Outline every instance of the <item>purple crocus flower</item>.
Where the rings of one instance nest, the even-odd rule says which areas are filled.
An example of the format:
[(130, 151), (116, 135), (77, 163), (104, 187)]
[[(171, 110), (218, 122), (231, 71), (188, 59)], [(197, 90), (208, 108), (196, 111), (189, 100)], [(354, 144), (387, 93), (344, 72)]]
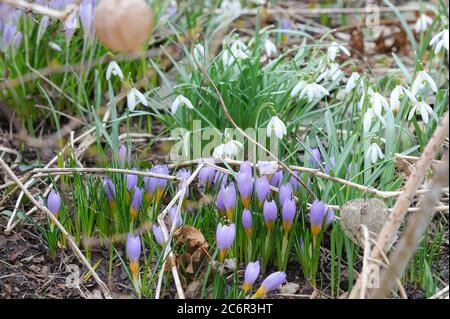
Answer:
[(296, 206), (295, 201), (294, 199), (290, 199), (285, 201), (282, 207), (282, 211), (283, 227), (285, 231), (285, 235), (287, 236), (293, 224), (294, 219), (296, 214)]
[(164, 239), (164, 235), (162, 230), (161, 227), (154, 224), (152, 227), (153, 233), (156, 241), (162, 246), (163, 246), (165, 241)]
[(260, 205), (262, 205), (270, 193), (270, 185), (266, 176), (261, 176), (263, 177), (257, 177), (255, 183), (255, 188), (257, 197), (259, 201)]
[(93, 31), (94, 10), (95, 4), (95, 0), (83, 0), (80, 5), (80, 18), (84, 31), (87, 36), (91, 36)]
[[(290, 21), (286, 18), (283, 18), (281, 21), (281, 29), (286, 30), (290, 30), (291, 26), (291, 25)], [(287, 36), (284, 32), (281, 37), (281, 41), (284, 45), (287, 41)]]
[[(156, 184), (156, 202), (159, 203), (164, 193), (167, 184), (167, 180), (162, 178), (157, 178), (153, 177), (150, 179), (154, 179)], [(156, 174), (165, 175), (169, 175), (169, 170), (167, 166), (168, 165), (157, 165), (151, 169), (152, 172)]]
[(283, 206), (285, 201), (288, 200), (290, 200), (292, 198), (292, 194), (293, 190), (292, 191), (292, 186), (290, 183), (286, 183), (279, 188), (279, 202), (281, 206)]
[(227, 218), (231, 221), (233, 220), (234, 210), (234, 209), (236, 205), (236, 193), (235, 186), (233, 182), (231, 182), (228, 186), (224, 188), (223, 193), (223, 203), (226, 210), (227, 216)]
[(66, 35), (68, 39), (68, 41), (70, 41), (75, 31), (78, 26), (78, 14), (77, 10), (73, 10), (67, 18), (65, 19), (64, 24)]
[(236, 229), (235, 224), (232, 224), (228, 226), (226, 225), (218, 224), (216, 231), (216, 236), (217, 246), (219, 250), (220, 248), (220, 261), (223, 262), (227, 253), (228, 249), (232, 246), (235, 238), (236, 233)]
[[(144, 185), (145, 195), (146, 202), (151, 202), (153, 198), (155, 190), (156, 190), (156, 179), (149, 176), (145, 176), (143, 180)], [(147, 172), (151, 172), (152, 171), (147, 169)]]
[(322, 229), (322, 226), (327, 226), (333, 220), (334, 216), (334, 210), (326, 209), (324, 203), (321, 201), (315, 200), (312, 205), (310, 210), (310, 214), (311, 232), (313, 236), (314, 241)]
[(245, 173), (251, 176), (253, 176), (253, 172), (252, 165), (249, 161), (243, 161), (240, 165), (240, 173)]
[[(293, 190), (293, 191), (297, 191), (299, 185), (299, 181), (293, 176), (292, 175), (289, 182), (291, 183)], [(298, 171), (295, 171), (293, 172), (295, 176), (299, 177), (299, 175)]]
[(114, 199), (116, 195), (116, 191), (115, 186), (110, 178), (102, 178), (102, 184), (105, 192), (108, 199), (109, 205), (111, 209), (114, 209), (115, 205)]
[(256, 292), (252, 298), (256, 299), (264, 297), (267, 293), (271, 291), (279, 288), (286, 280), (286, 276), (285, 272), (275, 272), (265, 278), (260, 287)]
[(321, 154), (319, 148), (313, 148), (310, 150), (310, 154), (311, 156), (309, 161), (313, 168), (320, 168), (321, 156)]
[(334, 157), (330, 158), (330, 166), (327, 164), (326, 163), (324, 168), (326, 173), (326, 174), (330, 175), (331, 170), (334, 170), (336, 165), (336, 161)]
[(132, 219), (134, 219), (138, 216), (138, 212), (141, 205), (142, 199), (142, 190), (138, 187), (136, 187), (134, 191), (131, 203), (130, 213), (132, 217)]
[(242, 224), (244, 228), (244, 230), (247, 236), (250, 237), (252, 232), (252, 216), (251, 212), (247, 209), (244, 209), (242, 215)]
[(47, 202), (47, 207), (54, 216), (57, 217), (59, 214), (61, 207), (61, 198), (58, 192), (56, 192), (53, 188), (48, 195)]
[(137, 275), (139, 268), (139, 259), (141, 252), (141, 243), (140, 236), (129, 233), (127, 239), (126, 249), (130, 264), (130, 269), (134, 277), (137, 277)]
[(132, 160), (132, 158), (131, 147), (127, 147), (126, 145), (121, 145), (119, 149), (119, 155), (120, 165), (121, 167), (125, 167), (125, 164), (130, 164)]
[[(183, 181), (187, 181), (191, 176), (191, 171), (188, 169), (183, 169), (185, 168), (178, 170), (177, 176), (183, 180)], [(189, 188), (186, 189), (185, 197), (187, 198), (189, 193)], [(179, 184), (179, 189), (183, 188), (182, 187), (182, 183)]]
[(260, 265), (259, 261), (255, 261), (257, 262), (249, 262), (245, 270), (244, 279), (244, 283), (242, 288), (245, 294), (246, 293), (247, 293), (251, 288), (254, 283), (258, 277), (260, 273)]
[(274, 223), (277, 217), (277, 206), (274, 201), (267, 201), (267, 199), (264, 203), (263, 210), (263, 214), (265, 223), (269, 231), (271, 231)]
[[(215, 174), (215, 169), (212, 167), (208, 166), (204, 166), (200, 171), (198, 175), (200, 185), (204, 186), (211, 183), (213, 181)], [(216, 164), (215, 163), (214, 159), (210, 158), (206, 158), (208, 159), (202, 159), (201, 161), (202, 163), (206, 163), (212, 165)]]
[(236, 175), (237, 185), (238, 189), (241, 196), (242, 203), (245, 208), (249, 208), (250, 204), (251, 204), (251, 200), (253, 189), (253, 180), (252, 176), (245, 172), (240, 172)]
[(224, 215), (226, 213), (226, 209), (224, 203), (224, 188), (226, 187), (221, 187), (217, 195), (216, 202), (217, 209), (218, 209), (221, 214), (222, 215)]
[(5, 48), (13, 44), (14, 44), (14, 40), (18, 31), (16, 26), (15, 23), (11, 22), (7, 22), (3, 28), (3, 32), (2, 43)]
[(283, 171), (279, 170), (274, 174), (273, 174), (270, 180), (270, 185), (275, 187), (279, 188), (283, 180)]
[(129, 193), (131, 193), (137, 185), (138, 180), (138, 176), (133, 174), (127, 174), (125, 175), (126, 183), (126, 187)]
[(181, 217), (181, 212), (179, 215), (177, 212), (178, 208), (178, 204), (177, 206), (176, 204), (170, 208), (169, 211), (169, 217), (171, 224), (174, 224), (175, 222), (175, 227), (178, 227), (183, 224), (183, 221)]
[(214, 182), (213, 180), (214, 185), (218, 185), (220, 182), (220, 186), (225, 186), (227, 182), (228, 178), (228, 175), (221, 171), (216, 171), (214, 178)]

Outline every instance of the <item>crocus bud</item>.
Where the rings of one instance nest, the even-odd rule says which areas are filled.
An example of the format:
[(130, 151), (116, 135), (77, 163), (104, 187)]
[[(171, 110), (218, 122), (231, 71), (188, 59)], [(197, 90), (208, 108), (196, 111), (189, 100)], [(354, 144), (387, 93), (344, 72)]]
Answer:
[(242, 224), (244, 228), (245, 232), (248, 237), (250, 237), (252, 233), (252, 216), (251, 212), (247, 209), (244, 209), (242, 215)]
[(249, 262), (245, 270), (244, 279), (244, 283), (242, 288), (245, 294), (246, 293), (251, 289), (251, 288), (254, 283), (258, 277), (260, 272), (260, 266), (259, 261), (255, 261), (257, 262)]
[(271, 291), (279, 288), (286, 280), (286, 276), (285, 272), (275, 272), (268, 276), (262, 283), (260, 287), (253, 296), (252, 298), (254, 299), (263, 298), (267, 293)]
[[(285, 30), (289, 30), (291, 27), (290, 21), (286, 18), (283, 18), (281, 21), (281, 29)], [(286, 33), (282, 33), (281, 37), (281, 41), (284, 45), (287, 41), (287, 35)]]
[(253, 176), (253, 171), (251, 163), (248, 161), (243, 161), (240, 165), (240, 173), (245, 173), (251, 176)]
[(127, 147), (126, 145), (121, 145), (119, 149), (119, 157), (120, 165), (121, 167), (125, 167), (125, 164), (130, 164), (132, 160), (131, 147)]
[(238, 189), (241, 196), (242, 203), (245, 208), (249, 208), (251, 201), (252, 194), (253, 190), (253, 178), (248, 174), (244, 172), (240, 172), (236, 175), (237, 185)]
[(217, 246), (220, 251), (220, 261), (223, 262), (227, 253), (228, 249), (232, 246), (235, 238), (236, 231), (235, 224), (232, 224), (228, 226), (226, 225), (218, 224), (216, 231), (216, 236)]
[[(200, 171), (198, 175), (199, 182), (199, 186), (200, 185), (204, 186), (209, 184), (213, 181), (215, 174), (215, 169), (212, 167), (208, 166), (204, 166)], [(210, 158), (206, 158), (208, 159), (202, 159), (201, 161), (202, 163), (206, 163), (212, 165), (216, 164), (215, 163), (214, 159)]]
[(177, 227), (183, 224), (183, 221), (181, 217), (181, 211), (179, 215), (177, 212), (178, 208), (178, 204), (177, 206), (176, 204), (170, 208), (169, 211), (169, 216), (171, 224), (174, 224), (175, 222), (175, 227)]
[(265, 224), (269, 231), (271, 231), (274, 223), (277, 217), (277, 206), (274, 201), (267, 201), (267, 199), (264, 203), (263, 209), (263, 213)]
[(137, 277), (137, 275), (139, 268), (139, 259), (141, 252), (141, 241), (139, 236), (131, 233), (128, 234), (126, 249), (130, 264), (130, 269), (133, 275), (133, 277)]
[(95, 4), (95, 0), (83, 0), (80, 5), (80, 19), (86, 36), (90, 36), (91, 35), (93, 30), (94, 10)]
[[(164, 193), (167, 184), (167, 180), (162, 178), (155, 178), (156, 188), (156, 202), (159, 203)], [(167, 166), (168, 165), (158, 165), (150, 170), (154, 173), (162, 175), (169, 175), (169, 170)]]
[(319, 148), (312, 148), (310, 152), (311, 152), (311, 156), (309, 161), (313, 168), (320, 168), (321, 154)]
[[(299, 185), (299, 181), (293, 176), (292, 175), (289, 182), (291, 183), (293, 190), (293, 191), (297, 191)], [(293, 172), (295, 176), (299, 177), (299, 175), (298, 171), (295, 171)]]
[(114, 185), (110, 178), (103, 178), (102, 180), (102, 184), (105, 192), (108, 199), (109, 205), (111, 209), (114, 209), (115, 208), (115, 204), (114, 200), (116, 195), (116, 190)]
[(280, 170), (279, 170), (274, 174), (273, 174), (270, 180), (270, 185), (275, 187), (279, 188), (283, 180), (283, 172)]
[[(154, 193), (156, 189), (156, 179), (152, 177), (148, 176), (145, 176), (143, 181), (144, 185), (145, 195), (145, 199), (147, 203), (151, 202), (153, 199)], [(146, 170), (149, 172), (151, 172), (151, 170)]]
[(129, 193), (131, 193), (137, 185), (138, 180), (138, 176), (133, 174), (127, 174), (125, 175), (126, 183), (126, 187)]
[(223, 199), (224, 199), (224, 188), (226, 187), (221, 187), (217, 195), (216, 202), (216, 206), (219, 211), (219, 212), (221, 215), (225, 215), (226, 211), (226, 210)]
[(236, 192), (235, 187), (233, 182), (231, 182), (228, 186), (224, 188), (223, 193), (223, 203), (226, 210), (227, 218), (231, 221), (233, 220), (234, 210), (234, 209), (236, 205)]
[(136, 187), (134, 191), (131, 203), (130, 213), (132, 217), (132, 219), (134, 219), (138, 216), (138, 212), (142, 201), (142, 190), (138, 187)]
[(279, 190), (279, 202), (281, 206), (283, 205), (286, 200), (288, 200), (292, 199), (292, 185), (289, 183), (285, 183), (287, 184), (282, 185)]
[(315, 200), (311, 206), (310, 215), (311, 228), (311, 232), (313, 236), (313, 240), (315, 240), (322, 229), (323, 226), (326, 226), (331, 223), (334, 218), (334, 211), (331, 209), (326, 209), (324, 203), (321, 201)]
[(162, 230), (161, 227), (154, 224), (152, 227), (153, 233), (156, 241), (162, 246), (163, 246), (165, 241), (164, 239), (164, 235)]
[(215, 174), (214, 179), (214, 184), (215, 186), (219, 184), (221, 185), (219, 186), (225, 186), (226, 184), (228, 179), (228, 175), (221, 171), (217, 171)]
[(283, 227), (285, 231), (285, 232), (286, 237), (292, 227), (296, 212), (296, 206), (294, 198), (289, 200), (286, 200), (283, 205), (282, 210)]
[(54, 216), (57, 217), (59, 214), (61, 206), (61, 198), (58, 192), (56, 192), (53, 188), (48, 195), (47, 202), (47, 207)]
[(261, 176), (263, 177), (256, 178), (255, 184), (256, 194), (259, 201), (260, 205), (262, 205), (270, 193), (270, 185), (266, 176)]
[(94, 24), (96, 36), (105, 46), (115, 51), (124, 52), (134, 52), (139, 51), (150, 34), (152, 27), (152, 12), (146, 1), (142, 0), (101, 0), (95, 11), (95, 17)]

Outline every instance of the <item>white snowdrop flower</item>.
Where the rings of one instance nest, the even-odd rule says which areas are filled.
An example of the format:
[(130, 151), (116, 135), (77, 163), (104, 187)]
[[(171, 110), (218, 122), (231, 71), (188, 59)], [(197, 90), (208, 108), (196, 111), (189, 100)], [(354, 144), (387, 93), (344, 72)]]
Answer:
[(345, 92), (348, 93), (350, 93), (356, 86), (358, 81), (359, 81), (361, 77), (358, 72), (353, 72), (349, 78), (346, 84)]
[(62, 50), (60, 46), (56, 43), (52, 41), (51, 40), (48, 44), (50, 48), (58, 52), (61, 52)]
[(366, 160), (370, 160), (374, 165), (377, 161), (379, 157), (379, 159), (384, 159), (384, 155), (380, 147), (376, 143), (372, 143), (369, 147), (366, 152)]
[(239, 0), (225, 0), (223, 1), (222, 1), (220, 9), (221, 9), (222, 14), (235, 18), (239, 17), (242, 13), (242, 8), (241, 4)]
[(106, 73), (106, 80), (108, 81), (110, 80), (112, 75), (117, 76), (122, 80), (124, 79), (124, 77), (121, 69), (118, 64), (114, 61), (111, 61), (108, 65)]
[(273, 130), (278, 139), (282, 139), (284, 135), (288, 134), (287, 133), (287, 130), (285, 125), (277, 116), (273, 116), (270, 120), (267, 127), (267, 136), (271, 136)]
[(180, 106), (184, 105), (189, 108), (187, 109), (192, 109), (194, 108), (190, 100), (186, 98), (186, 97), (182, 95), (178, 95), (174, 101), (171, 106), (171, 113), (174, 114), (175, 114)]
[(317, 84), (318, 83), (325, 79), (326, 80), (332, 81), (334, 82), (338, 80), (343, 76), (343, 72), (342, 71), (337, 63), (332, 63), (324, 70), (322, 72), (316, 80)]
[(426, 102), (422, 101), (418, 101), (414, 96), (409, 96), (413, 104), (413, 106), (408, 116), (408, 121), (411, 121), (415, 114), (418, 113), (421, 115), (422, 121), (426, 124), (428, 123), (430, 114), (433, 114), (433, 110)]
[(378, 92), (373, 92), (370, 98), (370, 102), (373, 108), (374, 113), (384, 125), (385, 121), (382, 115), (382, 109), (388, 110), (389, 109), (389, 105), (386, 99)]
[(272, 58), (270, 57), (275, 57), (277, 54), (277, 48), (275, 44), (269, 39), (267, 39), (264, 43), (264, 47), (267, 57)]
[(231, 66), (229, 65), (233, 64), (236, 59), (239, 60), (247, 59), (248, 57), (248, 50), (246, 45), (241, 41), (237, 40), (232, 43), (229, 49), (225, 49), (223, 52), (222, 57), (223, 64), (226, 66)]
[(393, 112), (398, 112), (400, 108), (401, 102), (402, 97), (403, 99), (404, 94), (404, 90), (405, 90), (401, 85), (397, 85), (392, 91), (390, 95), (390, 107)]
[(417, 75), (416, 79), (414, 81), (412, 86), (411, 91), (414, 96), (416, 96), (419, 91), (420, 91), (428, 84), (433, 91), (437, 93), (437, 86), (435, 82), (431, 76), (426, 72), (424, 71), (420, 71)]
[(418, 19), (416, 22), (415, 26), (415, 30), (418, 34), (419, 33), (422, 31), (426, 31), (429, 26), (433, 23), (433, 20), (428, 16), (424, 14), (422, 14)]
[(373, 119), (375, 116), (373, 109), (369, 108), (364, 115), (363, 122), (363, 130), (365, 135), (367, 135), (370, 131)]
[(439, 53), (443, 47), (444, 48), (448, 51), (449, 51), (449, 29), (445, 29), (437, 34), (432, 38), (430, 42), (430, 46), (434, 46), (435, 44), (435, 51), (434, 49), (435, 54)]
[(216, 158), (222, 158), (227, 157), (231, 158), (237, 155), (242, 148), (243, 150), (243, 144), (235, 140), (232, 140), (224, 144), (222, 144), (215, 148), (213, 152), (213, 157)]
[(140, 92), (135, 88), (133, 88), (128, 92), (127, 97), (127, 104), (128, 108), (130, 111), (134, 111), (135, 107), (140, 103), (145, 106), (146, 106), (147, 108), (148, 104), (146, 97)]
[(205, 49), (203, 45), (201, 44), (196, 44), (194, 48), (194, 58), (198, 61), (202, 61), (204, 59), (205, 55)]
[(334, 61), (339, 51), (343, 52), (345, 55), (349, 56), (351, 55), (349, 51), (346, 47), (335, 42), (332, 42), (328, 48), (327, 51), (327, 56), (329, 61)]
[(293, 97), (299, 94), (299, 99), (302, 99), (303, 97), (307, 97), (309, 103), (310, 103), (316, 99), (320, 100), (325, 96), (329, 95), (329, 94), (328, 90), (323, 87), (323, 86), (313, 82), (314, 83), (308, 83), (305, 81), (300, 81), (293, 89), (291, 93), (292, 98)]

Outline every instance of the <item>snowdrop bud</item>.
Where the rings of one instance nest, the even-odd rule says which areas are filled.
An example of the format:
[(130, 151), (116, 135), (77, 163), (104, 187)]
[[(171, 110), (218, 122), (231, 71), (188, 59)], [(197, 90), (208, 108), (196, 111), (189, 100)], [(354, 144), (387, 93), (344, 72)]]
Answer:
[(96, 35), (100, 41), (107, 47), (115, 51), (124, 52), (135, 52), (139, 50), (151, 33), (152, 25), (152, 12), (146, 1), (142, 0), (101, 0), (95, 11), (94, 27)]
[(277, 48), (275, 44), (269, 39), (267, 39), (264, 43), (264, 49), (267, 56), (269, 58), (275, 57), (277, 54)]

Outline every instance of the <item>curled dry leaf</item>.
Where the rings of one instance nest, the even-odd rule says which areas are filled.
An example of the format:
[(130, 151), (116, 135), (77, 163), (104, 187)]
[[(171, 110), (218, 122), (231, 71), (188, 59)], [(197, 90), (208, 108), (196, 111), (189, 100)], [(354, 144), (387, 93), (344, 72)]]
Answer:
[(122, 52), (135, 52), (139, 50), (151, 33), (152, 29), (152, 12), (146, 1), (142, 0), (102, 0), (95, 10), (95, 33), (98, 39), (107, 47), (115, 51)]
[(174, 239), (180, 244), (184, 246), (189, 253), (194, 253), (197, 249), (202, 248), (206, 252), (209, 246), (204, 237), (202, 233), (197, 229), (189, 225), (184, 225), (175, 231), (174, 235)]
[(364, 246), (364, 239), (361, 232), (360, 225), (362, 224), (367, 227), (372, 238), (376, 238), (386, 222), (389, 215), (389, 211), (383, 200), (379, 199), (355, 199), (347, 202), (341, 210), (340, 218), (341, 220), (341, 227), (348, 237), (354, 241), (357, 245)]

